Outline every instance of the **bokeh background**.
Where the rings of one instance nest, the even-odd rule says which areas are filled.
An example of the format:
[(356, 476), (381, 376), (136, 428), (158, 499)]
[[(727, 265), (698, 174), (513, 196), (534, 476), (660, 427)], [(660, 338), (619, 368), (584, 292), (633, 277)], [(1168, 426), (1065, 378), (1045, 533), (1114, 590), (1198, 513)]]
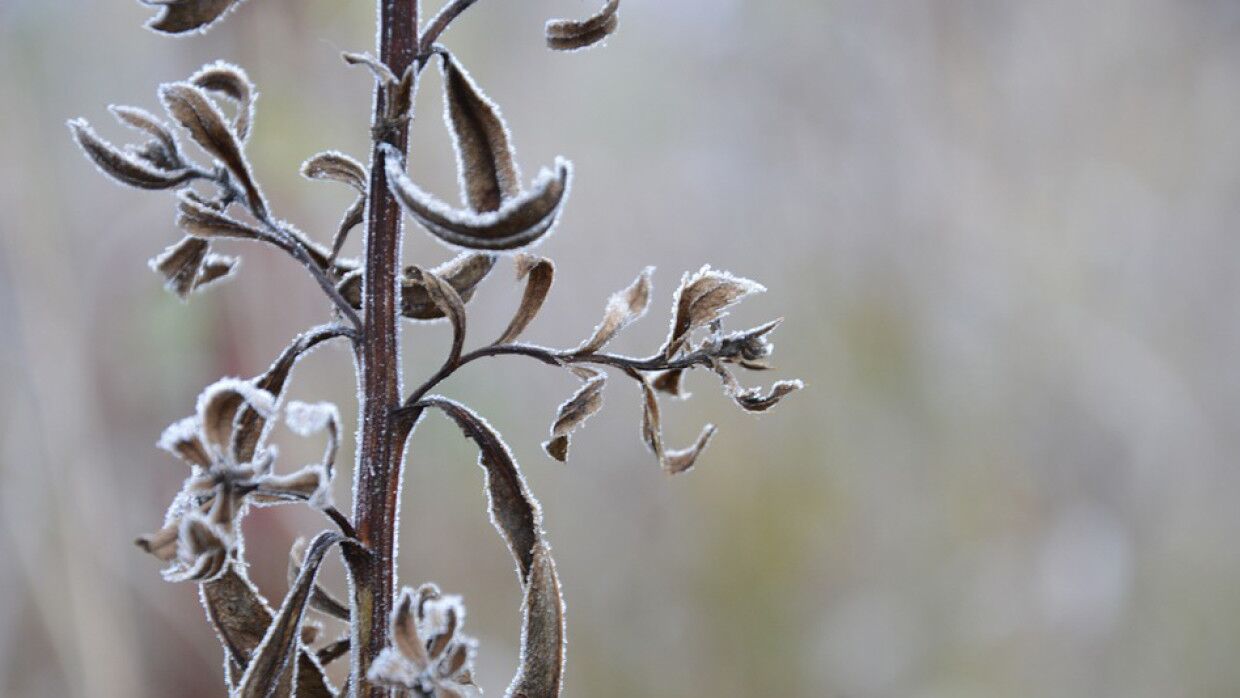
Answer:
[[(565, 56), (542, 48), (543, 20), (593, 12), (593, 2), (483, 0), (444, 37), (508, 116), (527, 177), (562, 153), (578, 165), (573, 195), (557, 234), (540, 249), (558, 262), (557, 284), (529, 339), (568, 347), (591, 331), (608, 294), (657, 263), (654, 311), (614, 345), (639, 354), (659, 344), (678, 277), (706, 262), (764, 282), (771, 289), (734, 312), (734, 327), (787, 316), (776, 336), (778, 377), (803, 377), (810, 387), (760, 419), (740, 414), (706, 374), (690, 379), (695, 400), (664, 406), (671, 441), (683, 445), (709, 420), (721, 431), (691, 475), (664, 477), (638, 440), (638, 391), (615, 375), (603, 410), (576, 438), (570, 464), (552, 463), (539, 449), (557, 404), (575, 389), (571, 377), (516, 358), (480, 363), (444, 387), (503, 428), (542, 502), (568, 599), (568, 696), (1155, 697), (1240, 695), (1240, 479), (1235, 466), (1240, 447), (1240, 241), (1240, 4), (1226, 0), (870, 1), (625, 0), (620, 31), (606, 49)], [(364, 155), (371, 82), (339, 61), (339, 51), (372, 49), (373, 1), (252, 0), (206, 37), (166, 40), (139, 28), (149, 12), (133, 1), (0, 0), (0, 695), (19, 696), (221, 696), (220, 652), (189, 585), (167, 585), (131, 540), (156, 526), (185, 469), (152, 446), (165, 424), (190, 412), (197, 391), (220, 375), (256, 375), (297, 332), (325, 317), (315, 286), (277, 252), (243, 246), (240, 278), (181, 303), (164, 291), (144, 262), (175, 239), (170, 196), (123, 189), (100, 177), (72, 146), (63, 122), (81, 114), (118, 142), (129, 136), (104, 111), (110, 102), (156, 109), (155, 88), (219, 57), (245, 65), (262, 92), (250, 153), (278, 214), (325, 238), (350, 200), (343, 189), (298, 178), (299, 162), (327, 147)], [(466, 597), (487, 693), (500, 696), (516, 661), (519, 595), (507, 553), (486, 519), (475, 453), (453, 426), (436, 417), (419, 427), (406, 480), (400, 575), (409, 584), (430, 580)], [(253, 575), (271, 599), (283, 596), (287, 544), (323, 526), (312, 514), (289, 509), (259, 511), (246, 522)], [(433, 69), (423, 83), (411, 158), (418, 182), (455, 201), (455, 176)], [(293, 398), (337, 401), (354, 428), (352, 364), (343, 348), (319, 350), (298, 368)], [(475, 343), (499, 332), (514, 306), (517, 289), (507, 269), (490, 278), (471, 305)], [(405, 332), (407, 381), (427, 374), (448, 346), (445, 328), (416, 326)], [(438, 263), (449, 253), (412, 227), (404, 253), (409, 262)], [(278, 432), (284, 467), (313, 459), (322, 444)], [(329, 562), (328, 583), (343, 588), (340, 562)]]

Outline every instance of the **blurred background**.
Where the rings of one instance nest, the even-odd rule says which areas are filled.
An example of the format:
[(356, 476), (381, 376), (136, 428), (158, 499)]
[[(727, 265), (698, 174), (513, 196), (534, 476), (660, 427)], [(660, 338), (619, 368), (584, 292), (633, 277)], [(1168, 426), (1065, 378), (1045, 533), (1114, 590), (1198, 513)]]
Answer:
[[(568, 347), (590, 333), (608, 296), (648, 264), (658, 264), (652, 315), (617, 339), (615, 349), (644, 354), (661, 342), (679, 275), (708, 262), (770, 286), (733, 313), (732, 328), (787, 316), (775, 336), (777, 372), (744, 378), (804, 377), (809, 388), (756, 420), (735, 409), (708, 374), (691, 376), (692, 402), (664, 404), (669, 441), (684, 446), (708, 420), (721, 431), (690, 475), (665, 477), (638, 439), (639, 393), (615, 375), (603, 410), (576, 436), (568, 465), (551, 462), (539, 448), (558, 403), (576, 388), (572, 377), (515, 357), (479, 363), (443, 387), (503, 429), (543, 505), (567, 597), (570, 642), (566, 695), (687, 697), (1224, 696), (1240, 695), (1240, 473), (1240, 370), (1240, 240), (1240, 4), (1226, 0), (1101, 0), (1094, 2), (624, 0), (620, 30), (603, 50), (558, 55), (541, 44), (544, 19), (593, 13), (596, 2), (482, 1), (443, 38), (506, 113), (527, 179), (561, 153), (577, 163), (573, 194), (557, 234), (539, 249), (559, 263), (555, 289), (528, 339)], [(220, 375), (257, 375), (298, 331), (326, 317), (317, 289), (291, 262), (266, 248), (221, 245), (245, 258), (238, 278), (181, 303), (164, 291), (145, 261), (176, 239), (170, 195), (123, 189), (98, 175), (71, 143), (63, 122), (82, 115), (117, 143), (131, 138), (104, 110), (110, 102), (158, 110), (155, 89), (218, 57), (243, 64), (262, 92), (249, 151), (276, 213), (325, 240), (351, 199), (345, 188), (301, 180), (303, 158), (330, 147), (365, 157), (370, 76), (339, 61), (341, 50), (373, 50), (373, 1), (251, 0), (208, 35), (170, 41), (140, 29), (150, 11), (132, 1), (0, 0), (0, 695), (19, 696), (222, 696), (221, 654), (190, 585), (168, 585), (131, 540), (157, 526), (186, 469), (152, 446), (165, 425), (191, 412), (197, 392)], [(517, 661), (519, 593), (508, 554), (487, 520), (474, 450), (448, 422), (431, 417), (415, 434), (403, 498), (402, 581), (435, 581), (468, 601), (467, 631), (480, 638), (479, 683), (500, 696)], [(271, 600), (283, 597), (288, 543), (323, 526), (312, 514), (289, 508), (255, 512), (245, 524), (253, 576)], [(455, 165), (441, 116), (439, 74), (423, 79), (411, 155), (416, 181), (455, 202)], [(291, 397), (340, 403), (350, 432), (355, 425), (353, 367), (345, 349), (332, 346), (299, 365)], [(506, 267), (489, 278), (471, 305), (472, 342), (487, 341), (507, 323), (519, 289)], [(406, 326), (406, 382), (428, 374), (449, 344), (442, 326)], [(322, 443), (277, 431), (283, 468), (315, 459)], [(434, 265), (450, 254), (410, 224), (405, 260)], [(330, 561), (326, 581), (343, 592), (341, 563)], [(337, 483), (337, 501), (348, 506), (348, 476)]]

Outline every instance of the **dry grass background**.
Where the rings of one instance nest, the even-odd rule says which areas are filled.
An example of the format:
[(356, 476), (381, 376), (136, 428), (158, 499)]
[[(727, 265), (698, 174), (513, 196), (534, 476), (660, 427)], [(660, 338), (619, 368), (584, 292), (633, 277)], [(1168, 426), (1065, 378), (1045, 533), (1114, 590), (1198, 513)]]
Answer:
[[(566, 346), (589, 333), (607, 295), (655, 261), (658, 314), (631, 329), (617, 348), (641, 351), (658, 343), (679, 273), (707, 262), (765, 282), (772, 290), (739, 309), (740, 322), (787, 315), (776, 337), (778, 366), (810, 387), (758, 421), (731, 407), (706, 375), (694, 377), (694, 402), (667, 410), (673, 436), (686, 441), (706, 417), (722, 431), (690, 476), (666, 479), (639, 444), (637, 392), (618, 381), (563, 467), (537, 447), (571, 379), (514, 358), (480, 365), (447, 386), (504, 428), (544, 505), (568, 598), (570, 696), (1113, 696), (1162, 698), (1240, 694), (1240, 514), (1236, 454), (1240, 452), (1240, 242), (1240, 4), (1222, 0), (1102, 0), (1098, 2), (625, 0), (620, 31), (608, 48), (566, 57), (541, 48), (543, 19), (588, 11), (587, 3), (483, 1), (445, 37), (508, 116), (527, 175), (560, 152), (576, 160), (578, 176), (562, 227), (542, 249), (560, 264), (557, 286), (529, 338)], [(154, 88), (218, 57), (244, 64), (262, 92), (251, 152), (279, 212), (318, 236), (333, 227), (348, 195), (295, 177), (301, 159), (326, 147), (363, 151), (369, 80), (339, 63), (338, 51), (370, 48), (372, 1), (252, 0), (209, 36), (169, 42), (138, 29), (146, 14), (134, 1), (0, 0), (0, 694), (7, 696), (218, 696), (220, 653), (189, 586), (168, 586), (130, 540), (157, 523), (184, 470), (151, 446), (164, 425), (188, 412), (199, 389), (220, 374), (252, 375), (324, 309), (309, 281), (275, 252), (247, 248), (241, 278), (182, 305), (162, 291), (144, 261), (174, 239), (169, 198), (121, 189), (99, 177), (72, 146), (63, 121), (79, 114), (105, 126), (109, 102), (155, 107)], [(486, 520), (474, 454), (451, 425), (428, 419), (416, 438), (404, 499), (403, 580), (436, 580), (467, 598), (470, 631), (481, 639), (480, 681), (497, 694), (515, 662), (518, 594), (507, 555)], [(247, 521), (255, 577), (271, 597), (283, 595), (286, 544), (319, 524), (307, 515), (267, 510)], [(455, 186), (434, 77), (424, 84), (411, 161), (420, 181), (447, 197)], [(350, 404), (353, 387), (347, 354), (331, 348), (303, 363), (293, 395)], [(474, 301), (476, 327), (501, 328), (514, 303), (511, 280), (496, 274)], [(423, 375), (448, 338), (440, 328), (407, 332), (407, 376)], [(415, 230), (405, 257), (434, 264), (446, 253)], [(285, 438), (285, 465), (313, 457), (316, 447)]]

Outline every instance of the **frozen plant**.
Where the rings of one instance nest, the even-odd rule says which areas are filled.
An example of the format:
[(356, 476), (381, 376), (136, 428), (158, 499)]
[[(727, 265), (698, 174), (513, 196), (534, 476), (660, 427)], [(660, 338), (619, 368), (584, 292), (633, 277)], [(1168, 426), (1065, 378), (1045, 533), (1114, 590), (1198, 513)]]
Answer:
[[(147, 140), (120, 148), (103, 139), (81, 118), (68, 122), (74, 138), (103, 173), (128, 186), (174, 192), (182, 239), (150, 260), (169, 290), (184, 298), (236, 272), (239, 260), (210, 251), (217, 238), (263, 242), (287, 253), (315, 279), (330, 303), (331, 319), (295, 338), (266, 371), (251, 379), (224, 378), (203, 390), (193, 414), (168, 427), (158, 445), (184, 460), (191, 473), (171, 504), (162, 528), (137, 543), (167, 564), (166, 579), (194, 582), (225, 651), (225, 681), (233, 696), (465, 696), (480, 693), (471, 676), (476, 643), (462, 633), (465, 604), (430, 584), (396, 590), (397, 505), (407, 440), (426, 411), (438, 411), (456, 423), (479, 447), (491, 519), (512, 553), (523, 594), (520, 664), (507, 695), (540, 698), (560, 695), (566, 643), (560, 583), (544, 532), (541, 511), (508, 447), (493, 427), (469, 407), (432, 392), (450, 375), (478, 359), (513, 354), (573, 372), (581, 387), (560, 406), (543, 448), (557, 461), (567, 460), (572, 433), (600, 408), (608, 370), (634, 380), (642, 393), (641, 435), (663, 469), (672, 475), (690, 470), (715, 430), (709, 424), (688, 448), (667, 447), (660, 426), (659, 392), (680, 397), (683, 372), (702, 367), (718, 375), (727, 394), (746, 411), (765, 411), (802, 384), (779, 380), (767, 391), (740, 387), (733, 369), (766, 369), (777, 320), (742, 331), (724, 331), (723, 319), (730, 306), (763, 289), (759, 284), (707, 266), (684, 276), (675, 292), (667, 341), (649, 357), (637, 358), (606, 352), (607, 343), (646, 312), (651, 300), (651, 267), (608, 300), (597, 328), (577, 347), (556, 350), (519, 340), (549, 294), (555, 270), (551, 260), (524, 252), (554, 229), (570, 188), (572, 165), (562, 158), (524, 185), (502, 114), (438, 37), (474, 0), (451, 0), (427, 22), (419, 23), (417, 0), (378, 1), (378, 55), (346, 53), (343, 60), (366, 68), (376, 81), (368, 167), (342, 152), (322, 152), (304, 161), (302, 175), (351, 187), (357, 195), (325, 245), (277, 216), (255, 178), (245, 155), (257, 91), (244, 71), (223, 61), (207, 65), (184, 81), (161, 85), (158, 96), (172, 123), (136, 107), (112, 106), (112, 114)], [(332, 484), (341, 430), (336, 406), (283, 402), (294, 366), (305, 353), (328, 341), (346, 341), (357, 357), (360, 426), (350, 514), (334, 506)], [(247, 577), (240, 521), (251, 507), (303, 503), (322, 512), (334, 528), (296, 545), (290, 555), (290, 590), (276, 609), (270, 606)], [(457, 209), (425, 192), (409, 177), (405, 155), (419, 73), (433, 62), (443, 71), (445, 114), (457, 156), (463, 205)], [(524, 287), (515, 316), (494, 341), (466, 351), (467, 307), (480, 283), (503, 260), (511, 262)], [(398, 343), (402, 321), (448, 321), (454, 336), (449, 354), (424, 383), (405, 395), (401, 388)], [(169, 34), (203, 31), (233, 9), (239, 0), (142, 0), (158, 11), (148, 27)], [(573, 51), (596, 45), (618, 27), (618, 0), (609, 0), (597, 14), (582, 21), (554, 20), (546, 24), (546, 42), (551, 49)], [(322, 462), (292, 470), (276, 467), (277, 453), (267, 442), (270, 428), (281, 412), (296, 434), (327, 440)], [(458, 254), (437, 267), (403, 266), (400, 257), (403, 213)], [(350, 579), (350, 595), (343, 601), (315, 581), (325, 554), (339, 545)], [(325, 639), (310, 610), (348, 623), (347, 636)], [(351, 668), (344, 687), (332, 687), (323, 667), (347, 654)], [(360, 226), (364, 235), (361, 260), (340, 256), (349, 234)], [(185, 136), (206, 159), (198, 162), (183, 148)]]

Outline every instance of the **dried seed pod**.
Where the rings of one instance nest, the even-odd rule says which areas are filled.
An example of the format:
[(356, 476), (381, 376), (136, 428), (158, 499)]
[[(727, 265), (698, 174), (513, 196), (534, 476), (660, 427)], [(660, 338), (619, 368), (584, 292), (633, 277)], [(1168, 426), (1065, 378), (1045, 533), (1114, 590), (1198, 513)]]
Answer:
[(518, 254), (515, 259), (517, 280), (526, 279), (526, 285), (519, 307), (505, 330), (493, 344), (507, 344), (516, 340), (540, 310), (551, 288), (554, 277), (554, 265), (550, 259), (526, 254)]
[(551, 439), (543, 444), (544, 449), (555, 459), (562, 462), (566, 461), (570, 434), (601, 408), (603, 401), (603, 391), (607, 375), (601, 372), (585, 369), (588, 373), (584, 382), (577, 392), (558, 408), (557, 416), (550, 430)]
[(144, 4), (161, 8), (160, 14), (148, 21), (146, 26), (155, 31), (172, 34), (179, 34), (192, 31), (203, 31), (238, 4), (241, 0), (141, 0)]
[(217, 107), (200, 87), (189, 83), (180, 82), (161, 85), (160, 96), (169, 115), (184, 127), (197, 144), (225, 165), (244, 190), (249, 204), (259, 216), (266, 212), (266, 203), (252, 175), (238, 138)]
[(221, 61), (217, 61), (202, 68), (190, 78), (189, 82), (208, 91), (220, 93), (236, 104), (236, 114), (232, 123), (233, 131), (241, 142), (245, 142), (248, 138), (253, 117), (254, 105), (257, 95), (254, 84), (250, 80), (244, 70), (238, 66)]
[(388, 186), (401, 206), (435, 237), (452, 246), (473, 250), (490, 251), (510, 251), (533, 244), (552, 230), (557, 221), (571, 178), (571, 164), (566, 160), (557, 157), (554, 173), (543, 169), (528, 191), (505, 201), (498, 210), (482, 213), (466, 210), (452, 209), (415, 185), (405, 173), (400, 154), (389, 146), (384, 150)]
[(598, 13), (585, 20), (556, 19), (548, 21), (545, 27), (545, 34), (548, 47), (554, 50), (574, 51), (593, 46), (614, 32), (618, 26), (618, 18), (619, 0), (609, 0)]
[(578, 354), (589, 354), (597, 351), (607, 344), (620, 330), (643, 316), (649, 305), (651, 285), (651, 276), (655, 267), (646, 267), (628, 287), (614, 294), (609, 298), (602, 320), (588, 339), (574, 351)]
[(76, 141), (90, 159), (97, 165), (100, 170), (112, 178), (126, 185), (146, 189), (166, 189), (180, 186), (192, 179), (194, 174), (187, 170), (168, 170), (158, 167), (148, 160), (141, 159), (137, 155), (123, 151), (100, 137), (85, 120), (80, 119), (69, 120), (68, 125)]
[(747, 279), (736, 277), (727, 272), (712, 269), (706, 264), (694, 275), (685, 275), (675, 295), (674, 311), (670, 334), (662, 352), (665, 357), (670, 358), (684, 346), (693, 330), (706, 326), (723, 316), (728, 308), (751, 294), (766, 291), (762, 285)]

